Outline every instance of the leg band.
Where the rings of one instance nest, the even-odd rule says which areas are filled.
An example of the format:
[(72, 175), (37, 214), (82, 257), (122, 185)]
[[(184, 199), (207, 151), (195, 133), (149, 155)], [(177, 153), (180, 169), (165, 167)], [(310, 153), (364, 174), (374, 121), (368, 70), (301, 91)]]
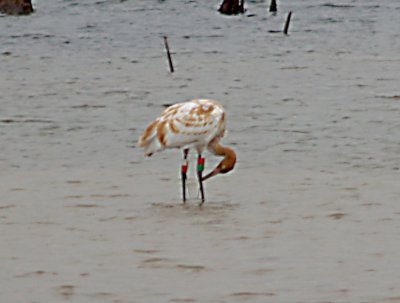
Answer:
[(200, 155), (198, 158), (197, 166), (197, 170), (198, 172), (202, 172), (204, 171), (205, 159), (206, 158), (202, 158)]

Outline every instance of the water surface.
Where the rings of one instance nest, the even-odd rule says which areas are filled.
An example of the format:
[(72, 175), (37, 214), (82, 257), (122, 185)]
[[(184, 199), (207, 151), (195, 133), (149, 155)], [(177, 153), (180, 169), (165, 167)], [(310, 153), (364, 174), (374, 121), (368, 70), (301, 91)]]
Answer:
[[(277, 15), (268, 14), (268, 1), (248, 1), (245, 16), (228, 17), (217, 14), (218, 1), (163, 1), (147, 0), (125, 1), (58, 1), (36, 0), (34, 15), (21, 17), (0, 16), (0, 145), (0, 185), (2, 196), (0, 201), (1, 247), (0, 299), (6, 302), (39, 302), (67, 300), (83, 302), (396, 302), (400, 300), (398, 260), (399, 226), (400, 111), (399, 66), (400, 35), (398, 31), (399, 1), (280, 1)], [(163, 110), (163, 105), (197, 97), (215, 98), (226, 106), (229, 132), (223, 142), (238, 152), (238, 168), (229, 175), (213, 179), (206, 184), (207, 201), (203, 208), (197, 207), (196, 179), (191, 175), (191, 199), (185, 207), (180, 204), (179, 168), (181, 155), (176, 151), (166, 151), (147, 160), (135, 145), (138, 137), (149, 122)], [(168, 36), (176, 71), (169, 73), (163, 42), (163, 35)], [(294, 11), (288, 37), (280, 33), (289, 10)], [(211, 169), (219, 160), (207, 154), (206, 170)]]

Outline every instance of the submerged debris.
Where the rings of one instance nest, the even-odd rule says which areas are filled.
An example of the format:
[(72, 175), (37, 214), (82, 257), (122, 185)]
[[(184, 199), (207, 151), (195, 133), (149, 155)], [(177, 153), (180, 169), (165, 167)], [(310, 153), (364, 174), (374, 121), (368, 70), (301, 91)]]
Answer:
[(231, 15), (235, 15), (241, 13), (243, 14), (244, 12), (244, 0), (224, 0), (220, 6), (219, 10), (218, 11), (222, 14)]
[(31, 13), (34, 11), (32, 5), (31, 0), (0, 0), (0, 12), (3, 13), (11, 15), (26, 15)]

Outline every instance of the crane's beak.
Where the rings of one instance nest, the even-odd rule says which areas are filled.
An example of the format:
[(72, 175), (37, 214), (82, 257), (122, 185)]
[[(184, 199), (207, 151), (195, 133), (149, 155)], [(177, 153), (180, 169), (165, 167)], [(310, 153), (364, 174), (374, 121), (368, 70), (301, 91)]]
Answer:
[(202, 181), (206, 180), (220, 173), (221, 171), (221, 170), (220, 166), (217, 166), (214, 170), (202, 178)]

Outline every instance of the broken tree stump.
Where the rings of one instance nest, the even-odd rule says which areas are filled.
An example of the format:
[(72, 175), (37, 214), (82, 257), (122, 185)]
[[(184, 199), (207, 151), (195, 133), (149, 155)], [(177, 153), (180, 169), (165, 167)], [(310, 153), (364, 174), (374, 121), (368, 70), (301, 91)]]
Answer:
[(236, 15), (240, 13), (244, 14), (244, 0), (223, 0), (218, 10), (221, 14), (232, 15)]
[(0, 0), (0, 12), (3, 13), (11, 15), (26, 15), (31, 13), (34, 11), (32, 5), (31, 0)]

